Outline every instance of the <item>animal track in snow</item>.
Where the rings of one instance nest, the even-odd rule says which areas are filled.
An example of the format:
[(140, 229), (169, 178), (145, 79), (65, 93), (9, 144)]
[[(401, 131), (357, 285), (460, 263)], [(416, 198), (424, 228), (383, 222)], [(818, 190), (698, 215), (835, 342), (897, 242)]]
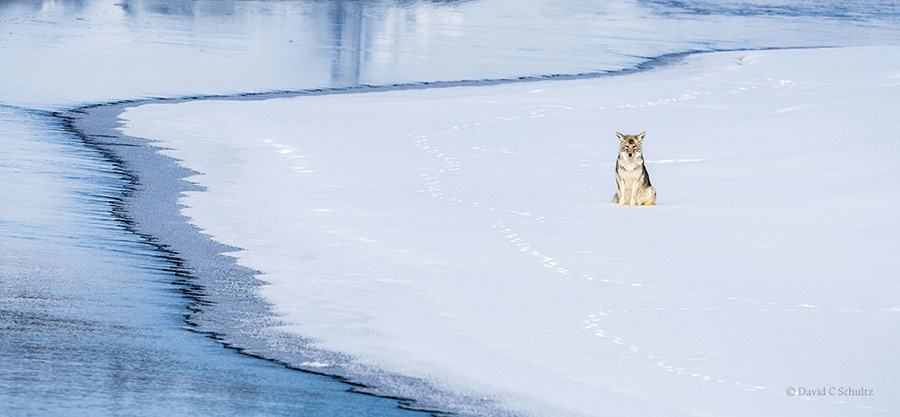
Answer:
[(722, 378), (691, 371), (687, 367), (673, 365), (670, 360), (665, 359), (659, 355), (654, 353), (635, 344), (626, 342), (626, 339), (620, 336), (610, 335), (606, 331), (599, 328), (602, 317), (607, 317), (606, 313), (600, 312), (596, 314), (592, 314), (585, 320), (583, 329), (592, 331), (594, 335), (620, 348), (624, 348), (629, 353), (646, 359), (666, 372), (690, 377), (713, 383), (726, 384), (731, 384), (740, 388), (746, 391), (764, 391), (767, 387)]
[[(661, 291), (679, 296), (688, 296), (694, 298), (714, 299), (731, 305), (728, 309), (736, 311), (811, 313), (825, 311), (844, 313), (864, 313), (864, 311), (855, 309), (828, 307), (803, 303), (790, 305), (782, 303), (735, 296), (717, 296), (679, 289), (658, 290), (657, 287), (643, 283), (626, 281), (607, 278), (594, 274), (587, 273), (562, 265), (551, 255), (537, 248), (505, 223), (497, 222), (491, 227), (501, 234), (515, 247), (517, 251), (526, 253), (532, 256), (546, 268), (553, 269), (564, 275), (574, 275), (589, 281), (595, 281), (606, 284), (643, 291)], [(703, 307), (692, 306), (670, 309), (674, 311), (720, 311), (726, 309), (720, 306), (710, 305)], [(609, 314), (616, 312), (622, 313), (657, 310), (662, 307), (653, 309), (609, 310)]]
[[(667, 359), (635, 344), (627, 342), (625, 338), (615, 335), (611, 335), (606, 331), (600, 328), (602, 320), (610, 315), (606, 312), (599, 311), (594, 314), (589, 314), (583, 322), (583, 330), (591, 331), (596, 337), (629, 354), (645, 359), (666, 372), (716, 384), (731, 385), (748, 392), (759, 392), (771, 395), (784, 395), (780, 390), (772, 391), (763, 386), (693, 371), (687, 366), (676, 365), (672, 359)], [(854, 403), (839, 399), (829, 399), (833, 403), (872, 411), (887, 412), (887, 410), (862, 404)]]
[(559, 263), (552, 257), (545, 254), (538, 250), (533, 249), (529, 243), (522, 238), (516, 233), (512, 232), (512, 230), (501, 223), (497, 223), (491, 227), (500, 232), (511, 243), (517, 247), (520, 252), (528, 253), (537, 259), (543, 267), (553, 270), (563, 275), (571, 275), (571, 270), (559, 266)]

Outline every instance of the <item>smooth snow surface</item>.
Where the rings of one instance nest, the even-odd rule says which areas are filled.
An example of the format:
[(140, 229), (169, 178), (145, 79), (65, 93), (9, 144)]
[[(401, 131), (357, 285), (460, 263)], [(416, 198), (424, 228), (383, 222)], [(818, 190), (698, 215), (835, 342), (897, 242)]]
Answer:
[[(298, 97), (260, 101), (204, 101), (136, 106), (124, 112), (125, 134), (153, 139), (164, 152), (200, 174), (189, 178), (209, 191), (186, 193), (183, 213), (215, 240), (244, 249), (232, 255), (270, 284), (261, 291), (287, 323), (285, 328), (324, 350), (347, 354), (359, 363), (426, 380), (453, 392), (496, 400), (494, 407), (535, 415), (658, 416), (885, 416), (900, 411), (900, 360), (897, 355), (900, 300), (894, 264), (900, 241), (900, 146), (896, 106), (900, 99), (900, 47), (714, 53), (690, 56), (680, 65), (634, 75), (587, 80)], [(615, 188), (616, 131), (634, 134), (646, 129), (645, 158), (658, 195), (657, 206), (630, 208), (610, 204)], [(822, 387), (872, 390), (873, 395), (809, 395)], [(310, 359), (317, 369), (336, 364)], [(498, 409), (475, 407), (476, 412), (490, 414)], [(789, 397), (789, 387), (807, 393)]]

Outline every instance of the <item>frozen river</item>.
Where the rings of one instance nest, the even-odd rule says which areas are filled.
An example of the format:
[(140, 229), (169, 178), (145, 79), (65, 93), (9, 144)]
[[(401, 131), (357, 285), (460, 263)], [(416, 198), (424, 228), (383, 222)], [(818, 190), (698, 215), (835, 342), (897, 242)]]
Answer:
[[(327, 377), (304, 373), (224, 347), (205, 334), (189, 331), (191, 312), (213, 312), (204, 329), (228, 335), (227, 323), (266, 314), (265, 308), (230, 305), (215, 284), (215, 270), (206, 268), (204, 277), (185, 267), (184, 251), (172, 251), (180, 242), (165, 241), (141, 228), (153, 222), (154, 212), (134, 206), (134, 192), (142, 183), (113, 152), (83, 141), (56, 112), (98, 103), (159, 97), (172, 98), (375, 85), (599, 73), (632, 68), (656, 56), (689, 51), (826, 46), (897, 45), (900, 40), (900, 6), (890, 2), (748, 1), (734, 2), (438, 1), (120, 1), (17, 1), (0, 3), (0, 261), (0, 415), (114, 414), (319, 415), (416, 415), (400, 408), (396, 400), (348, 393), (349, 386)], [(252, 335), (244, 332), (237, 348), (252, 347)]]

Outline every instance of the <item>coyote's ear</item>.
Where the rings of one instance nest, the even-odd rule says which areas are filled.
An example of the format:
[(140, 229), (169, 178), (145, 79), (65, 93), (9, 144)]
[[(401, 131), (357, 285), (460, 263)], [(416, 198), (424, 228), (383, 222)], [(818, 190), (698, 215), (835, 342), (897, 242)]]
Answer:
[(644, 139), (646, 133), (647, 132), (643, 131), (641, 133), (636, 136), (638, 142), (642, 142), (643, 138)]
[(620, 141), (620, 142), (624, 142), (625, 138), (624, 135), (618, 132), (615, 133)]

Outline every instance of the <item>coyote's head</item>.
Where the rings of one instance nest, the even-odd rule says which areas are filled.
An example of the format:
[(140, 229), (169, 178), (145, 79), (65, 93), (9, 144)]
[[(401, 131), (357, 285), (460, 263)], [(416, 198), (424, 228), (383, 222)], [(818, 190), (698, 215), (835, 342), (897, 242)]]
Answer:
[(637, 135), (624, 135), (616, 131), (616, 134), (620, 141), (620, 153), (627, 156), (629, 158), (642, 155), (642, 141), (644, 138), (646, 132), (642, 132)]

